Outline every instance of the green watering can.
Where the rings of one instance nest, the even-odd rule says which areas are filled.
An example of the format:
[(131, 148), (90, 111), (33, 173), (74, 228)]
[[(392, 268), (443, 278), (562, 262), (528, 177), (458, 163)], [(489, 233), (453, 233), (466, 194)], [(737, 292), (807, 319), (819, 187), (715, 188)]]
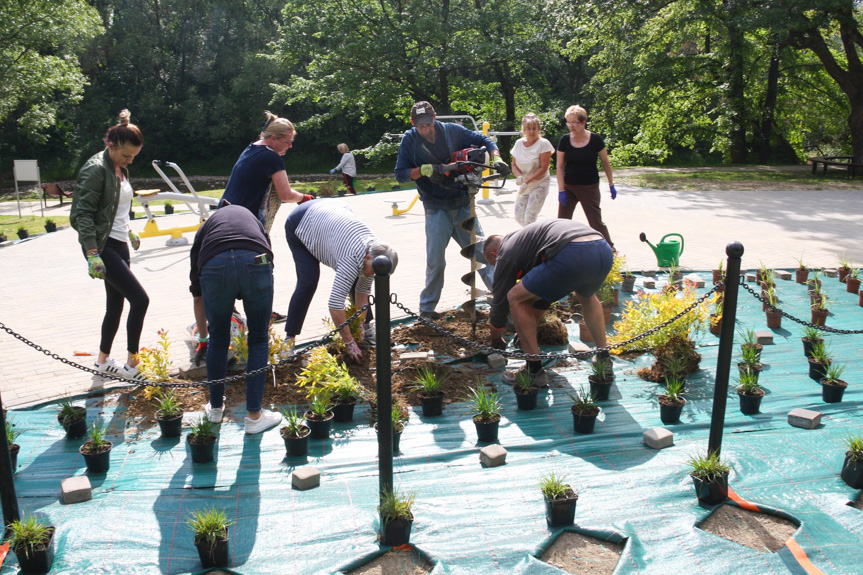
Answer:
[[(657, 258), (658, 266), (662, 267), (679, 266), (679, 258), (682, 254), (684, 249), (684, 239), (682, 235), (678, 233), (670, 233), (663, 236), (656, 247), (647, 240), (645, 233), (640, 233), (640, 240), (647, 243), (652, 249)], [(676, 236), (680, 240), (674, 239), (668, 239)]]

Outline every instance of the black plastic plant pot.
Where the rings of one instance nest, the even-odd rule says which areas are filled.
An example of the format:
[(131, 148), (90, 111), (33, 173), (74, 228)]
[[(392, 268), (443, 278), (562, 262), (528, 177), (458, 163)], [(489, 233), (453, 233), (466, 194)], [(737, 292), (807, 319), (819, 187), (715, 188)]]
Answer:
[(762, 364), (757, 364), (750, 369), (745, 363), (741, 362), (737, 364), (738, 366), (740, 376), (744, 376), (747, 372), (751, 372), (754, 375), (756, 384), (762, 370), (763, 366)]
[(846, 484), (852, 488), (857, 489), (863, 489), (863, 461), (851, 459), (851, 456), (846, 454), (846, 456), (841, 473), (841, 477)]
[[(297, 457), (306, 455), (308, 451), (308, 442), (311, 431), (308, 426), (302, 425), (301, 428), (301, 436), (299, 437), (287, 436), (282, 434), (288, 456)], [(288, 428), (282, 428), (283, 432)]]
[(333, 421), (341, 423), (350, 422), (353, 420), (354, 409), (357, 402), (355, 401), (348, 403), (337, 403), (332, 406), (333, 417)]
[(58, 422), (63, 426), (66, 431), (66, 437), (70, 439), (77, 439), (82, 437), (87, 434), (86, 411), (85, 407), (72, 407), (76, 415), (74, 416), (67, 417), (65, 421), (58, 416)]
[(12, 474), (14, 475), (16, 473), (17, 465), (17, 460), (18, 454), (20, 450), (20, 446), (17, 444), (11, 444), (9, 448), (11, 463)]
[(693, 480), (696, 495), (699, 501), (705, 504), (712, 505), (718, 504), (724, 502), (728, 496), (728, 476), (724, 475), (714, 482), (705, 482), (695, 476), (691, 476)]
[(685, 402), (685, 399), (684, 402), (678, 405), (668, 404), (660, 402), (660, 418), (663, 424), (674, 424), (679, 422)]
[(804, 354), (807, 358), (811, 357), (812, 350), (815, 344), (823, 342), (823, 339), (811, 340), (804, 338), (800, 338), (803, 344)]
[(21, 573), (28, 574), (41, 574), (48, 573), (52, 567), (54, 556), (54, 537), (55, 531), (54, 527), (49, 527), (49, 540), (47, 544), (44, 548), (29, 550), (29, 551), (13, 549), (17, 558)]
[(521, 393), (515, 390), (515, 395), (517, 403), (517, 409), (525, 411), (533, 410), (536, 409), (539, 390), (538, 389), (532, 390), (528, 393)]
[(47, 223), (45, 224), (45, 228), (47, 233), (51, 233), (56, 232), (57, 228), (56, 224), (52, 222), (51, 223)]
[(19, 237), (19, 239), (25, 239), (29, 237), (29, 231), (25, 229), (23, 229), (16, 232)]
[(826, 378), (828, 368), (830, 363), (826, 364), (819, 363), (815, 361), (810, 357), (809, 362), (809, 377), (814, 380), (818, 382), (822, 379)]
[(183, 416), (182, 414), (170, 419), (162, 419), (157, 415), (157, 421), (159, 425), (162, 437), (169, 438), (173, 438), (180, 437), (181, 433), (182, 421)]
[(312, 413), (306, 411), (305, 416), (306, 423), (311, 431), (310, 438), (315, 439), (329, 439), (331, 424), (334, 418), (332, 411), (327, 411), (328, 414), (326, 418), (322, 420), (311, 419)]
[(551, 527), (560, 527), (574, 524), (574, 519), (578, 497), (573, 494), (571, 498), (567, 498), (552, 500), (545, 499), (547, 524)]
[(216, 438), (214, 436), (209, 440), (202, 442), (193, 441), (193, 436), (191, 433), (187, 435), (187, 441), (190, 450), (192, 461), (195, 463), (210, 463), (214, 458)]
[(596, 420), (599, 413), (585, 414), (574, 411), (572, 411), (574, 428), (575, 432), (584, 434), (588, 434), (594, 431)]
[(603, 401), (608, 400), (610, 391), (613, 381), (609, 379), (608, 381), (596, 381), (593, 376), (589, 376), (588, 379), (590, 386), (590, 392), (595, 401)]
[(837, 403), (842, 402), (843, 397), (847, 384), (843, 385), (838, 385), (826, 383), (824, 378), (821, 382), (822, 390), (822, 398), (825, 403)]
[(164, 207), (164, 212), (167, 216), (174, 213), (174, 209), (173, 205), (169, 205), (165, 204)]
[(496, 420), (487, 422), (479, 421), (475, 416), (473, 420), (476, 428), (478, 441), (490, 443), (498, 441), (498, 436), (500, 417)]
[(623, 292), (632, 293), (634, 290), (635, 279), (636, 280), (635, 276), (623, 276), (621, 284), (621, 289)]
[(444, 394), (440, 393), (432, 397), (420, 396), (421, 403), (422, 415), (426, 417), (434, 417), (442, 415)]
[(381, 538), (381, 543), (386, 546), (395, 547), (409, 543), (413, 520), (411, 519), (393, 519), (384, 523)]
[(224, 539), (217, 539), (213, 545), (207, 542), (199, 543), (195, 541), (201, 563), (204, 568), (223, 567), (229, 566), (229, 542), (226, 529)]
[(759, 413), (761, 401), (763, 397), (763, 394), (757, 395), (751, 395), (738, 392), (740, 409), (741, 412), (746, 415), (753, 415)]
[[(392, 437), (392, 450), (394, 454), (400, 452), (400, 439), (403, 432), (403, 428), (398, 431), (393, 430)], [(378, 427), (376, 422), (373, 427), (377, 433), (378, 431)]]
[(83, 455), (88, 473), (97, 474), (107, 472), (110, 466), (110, 454), (112, 447), (112, 442), (106, 442), (107, 448), (97, 452), (89, 452), (85, 450), (90, 444), (89, 440), (79, 448), (79, 452)]

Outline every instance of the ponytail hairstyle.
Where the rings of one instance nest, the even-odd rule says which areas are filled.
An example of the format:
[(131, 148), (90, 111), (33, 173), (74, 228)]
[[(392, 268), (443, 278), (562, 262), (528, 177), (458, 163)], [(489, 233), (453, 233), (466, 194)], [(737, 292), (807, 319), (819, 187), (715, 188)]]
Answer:
[(281, 139), (287, 136), (288, 137), (295, 133), (295, 126), (286, 118), (281, 118), (265, 110), (266, 119), (262, 126), (259, 138), (263, 140), (271, 136)]
[(110, 142), (115, 148), (128, 144), (134, 146), (142, 146), (144, 142), (142, 133), (138, 127), (130, 122), (131, 112), (127, 109), (123, 109), (118, 116), (118, 123), (107, 130), (102, 142), (107, 146)]

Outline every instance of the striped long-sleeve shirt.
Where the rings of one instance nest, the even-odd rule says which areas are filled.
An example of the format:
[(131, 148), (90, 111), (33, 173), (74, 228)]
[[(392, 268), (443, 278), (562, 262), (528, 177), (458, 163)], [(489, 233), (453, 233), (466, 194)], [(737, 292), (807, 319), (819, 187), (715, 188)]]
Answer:
[(319, 200), (310, 205), (295, 231), (296, 236), (316, 259), (336, 271), (335, 281), (327, 304), (330, 309), (344, 309), (346, 299), (354, 282), (358, 277), (357, 291), (368, 294), (371, 290), (372, 278), (362, 276), (366, 252), (368, 244), (376, 240), (370, 229), (354, 214), (346, 203), (340, 200)]

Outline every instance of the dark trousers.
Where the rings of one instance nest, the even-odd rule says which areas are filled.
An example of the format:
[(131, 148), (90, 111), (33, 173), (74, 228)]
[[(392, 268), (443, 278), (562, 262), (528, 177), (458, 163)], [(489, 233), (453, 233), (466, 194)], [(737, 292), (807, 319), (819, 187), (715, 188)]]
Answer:
[(600, 189), (599, 184), (577, 185), (564, 183), (564, 187), (567, 197), (567, 202), (565, 206), (559, 203), (558, 210), (558, 219), (572, 219), (574, 211), (580, 201), (589, 226), (593, 229), (602, 234), (613, 250), (614, 246), (607, 228), (602, 219), (600, 204)]
[(343, 179), (348, 190), (348, 193), (356, 195), (355, 183), (356, 181), (356, 176), (350, 176), (343, 172)]
[(149, 305), (149, 296), (130, 269), (130, 255), (128, 243), (109, 238), (100, 255), (105, 265), (106, 275), (104, 282), (106, 293), (106, 309), (101, 330), (100, 352), (110, 354), (114, 338), (118, 330), (125, 300), (129, 300), (130, 308), (127, 320), (127, 349), (129, 353), (138, 353), (144, 319)]
[(297, 336), (301, 331), (310, 305), (316, 290), (320, 275), (320, 263), (309, 251), (296, 235), (295, 231), (302, 219), (307, 208), (313, 202), (305, 202), (294, 209), (287, 219), (285, 228), (287, 242), (291, 251), (295, 264), (297, 283), (289, 305), (286, 322), (286, 336), (289, 338)]

